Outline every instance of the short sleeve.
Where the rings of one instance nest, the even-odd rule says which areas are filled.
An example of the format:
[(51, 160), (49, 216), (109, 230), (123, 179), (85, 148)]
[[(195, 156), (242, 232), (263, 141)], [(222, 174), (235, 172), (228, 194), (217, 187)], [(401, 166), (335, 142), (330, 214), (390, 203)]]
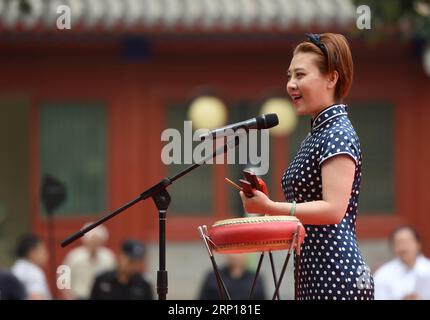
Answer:
[(347, 155), (351, 157), (354, 161), (356, 165), (358, 165), (359, 153), (359, 145), (356, 137), (346, 130), (339, 129), (335, 131), (330, 133), (327, 138), (323, 144), (319, 159), (319, 166), (326, 160), (335, 156), (340, 155)]

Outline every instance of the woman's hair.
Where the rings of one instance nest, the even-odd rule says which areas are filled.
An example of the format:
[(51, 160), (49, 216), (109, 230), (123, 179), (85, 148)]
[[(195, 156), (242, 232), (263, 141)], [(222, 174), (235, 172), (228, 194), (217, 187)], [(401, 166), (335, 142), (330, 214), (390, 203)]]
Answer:
[(294, 55), (298, 53), (313, 53), (317, 56), (316, 63), (321, 73), (326, 74), (337, 71), (339, 75), (335, 90), (335, 99), (340, 102), (349, 92), (353, 78), (353, 63), (352, 56), (347, 39), (342, 34), (324, 33), (319, 36), (318, 44), (310, 40), (304, 41), (297, 46), (294, 51)]
[(16, 249), (16, 254), (17, 258), (28, 258), (29, 253), (37, 247), (42, 241), (42, 239), (35, 235), (31, 234), (29, 234), (22, 236), (19, 240)]

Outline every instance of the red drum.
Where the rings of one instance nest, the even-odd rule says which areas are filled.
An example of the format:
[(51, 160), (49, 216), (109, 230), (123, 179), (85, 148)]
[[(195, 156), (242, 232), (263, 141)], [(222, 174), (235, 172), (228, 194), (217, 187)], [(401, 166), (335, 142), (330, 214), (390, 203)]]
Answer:
[(298, 231), (298, 246), (300, 246), (305, 236), (305, 231), (304, 227), (296, 217), (292, 216), (257, 216), (255, 217), (237, 218), (218, 221), (210, 228), (208, 234), (213, 250), (219, 253), (233, 253), (256, 252), (280, 250), (290, 249), (294, 234)]

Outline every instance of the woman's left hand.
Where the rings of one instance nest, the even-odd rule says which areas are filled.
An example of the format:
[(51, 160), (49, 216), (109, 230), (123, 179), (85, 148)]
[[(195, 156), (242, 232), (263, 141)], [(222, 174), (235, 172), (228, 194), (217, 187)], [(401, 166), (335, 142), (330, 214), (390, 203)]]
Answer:
[(254, 196), (250, 198), (246, 197), (244, 193), (240, 190), (240, 194), (244, 208), (247, 213), (260, 214), (270, 214), (269, 211), (272, 201), (262, 192), (257, 190), (253, 190)]

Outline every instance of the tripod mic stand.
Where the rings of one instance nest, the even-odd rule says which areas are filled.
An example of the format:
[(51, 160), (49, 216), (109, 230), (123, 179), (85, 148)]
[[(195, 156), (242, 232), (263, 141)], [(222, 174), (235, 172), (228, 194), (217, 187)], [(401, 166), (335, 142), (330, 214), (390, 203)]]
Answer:
[(61, 242), (61, 247), (65, 247), (81, 237), (94, 228), (110, 219), (139, 202), (148, 198), (152, 198), (159, 212), (159, 269), (157, 273), (157, 292), (159, 300), (165, 300), (167, 295), (168, 287), (168, 274), (166, 268), (166, 228), (167, 212), (171, 199), (170, 194), (166, 191), (167, 187), (180, 178), (204, 164), (209, 160), (221, 154), (223, 154), (230, 148), (234, 148), (239, 144), (241, 136), (236, 135), (233, 142), (233, 139), (227, 137), (227, 143), (218, 149), (212, 154), (197, 163), (193, 164), (172, 177), (168, 178), (165, 178), (142, 193), (136, 198), (110, 213), (106, 215), (97, 221), (69, 236)]

